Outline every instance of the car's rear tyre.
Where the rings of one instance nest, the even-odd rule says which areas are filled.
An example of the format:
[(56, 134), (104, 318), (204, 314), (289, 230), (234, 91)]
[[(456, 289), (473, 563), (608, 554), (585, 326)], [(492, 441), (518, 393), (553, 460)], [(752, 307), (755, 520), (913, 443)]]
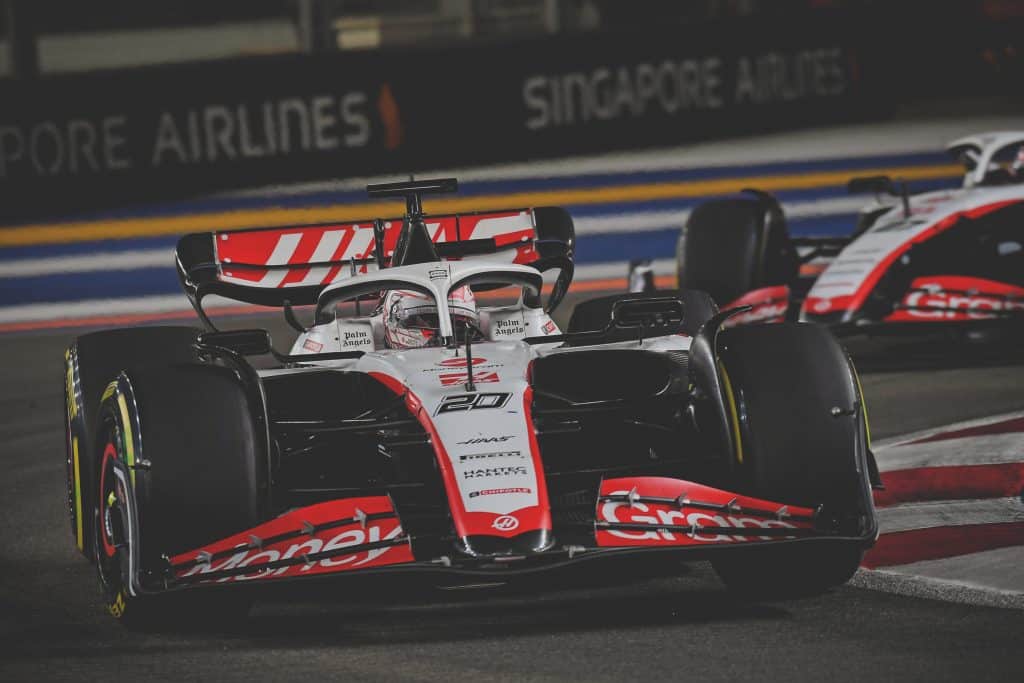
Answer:
[(193, 364), (142, 368), (120, 375), (105, 390), (97, 419), (96, 447), (101, 456), (96, 492), (99, 505), (94, 518), (96, 564), (107, 611), (129, 627), (145, 629), (178, 627), (203, 628), (245, 615), (249, 597), (234, 586), (233, 590), (197, 589), (160, 594), (170, 558), (255, 526), (263, 520), (265, 471), (260, 432), (247, 394), (230, 369)]
[(676, 254), (678, 285), (681, 289), (705, 290), (721, 308), (727, 306), (747, 292), (769, 286), (792, 284), (798, 275), (799, 259), (789, 237), (783, 212), (777, 201), (769, 195), (752, 192), (741, 198), (713, 200), (700, 205), (693, 210), (679, 236)]
[[(683, 319), (677, 327), (670, 330), (658, 329), (651, 329), (648, 335), (684, 333), (693, 337), (705, 322), (718, 312), (717, 305), (706, 292), (695, 290), (659, 290), (654, 292), (617, 294), (593, 298), (579, 303), (574, 309), (567, 328), (569, 333), (600, 330), (606, 327), (611, 320), (611, 316), (614, 305), (620, 301), (669, 297), (677, 297), (683, 301)], [(616, 341), (614, 337), (619, 336), (623, 339), (636, 339), (636, 330), (624, 329), (613, 332), (607, 341)]]
[[(848, 356), (828, 330), (817, 325), (785, 323), (734, 328), (722, 332), (719, 343), (722, 363), (722, 378), (733, 405), (730, 411), (737, 421), (739, 443), (729, 465), (732, 490), (769, 500), (820, 509), (819, 516), (829, 525), (836, 525), (844, 538), (873, 536), (874, 515), (867, 457), (867, 432), (862, 396)], [(765, 597), (815, 594), (846, 582), (858, 568), (866, 544), (862, 540), (806, 541), (737, 549), (714, 560), (713, 567), (729, 588), (748, 596)]]
[(537, 252), (541, 258), (571, 254), (575, 246), (575, 233), (573, 221), (569, 212), (560, 207), (536, 207), (534, 211), (534, 218), (537, 226), (538, 234)]
[(99, 454), (95, 453), (96, 421), (103, 392), (111, 380), (121, 371), (152, 363), (162, 364), (193, 361), (196, 357), (194, 342), (200, 331), (190, 327), (145, 327), (97, 332), (81, 336), (67, 349), (65, 356), (66, 469), (67, 495), (73, 537), (82, 553), (92, 561), (94, 554), (93, 513), (96, 506), (95, 490), (98, 485)]

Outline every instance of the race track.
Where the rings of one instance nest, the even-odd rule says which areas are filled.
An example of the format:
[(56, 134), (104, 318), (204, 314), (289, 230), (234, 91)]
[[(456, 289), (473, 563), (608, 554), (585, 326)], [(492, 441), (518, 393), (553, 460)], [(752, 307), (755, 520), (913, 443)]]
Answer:
[[(730, 598), (704, 564), (680, 568), (678, 578), (646, 580), (615, 588), (616, 576), (569, 576), (559, 591), (535, 596), (528, 585), (517, 591), (488, 589), (394, 595), (331, 595), (307, 604), (260, 604), (244, 627), (231, 633), (157, 635), (128, 633), (101, 610), (93, 570), (73, 549), (64, 504), (61, 356), (71, 331), (0, 336), (0, 379), (2, 395), (0, 502), (0, 681), (45, 680), (461, 680), (783, 680), (1006, 680), (1019, 678), (1024, 632), (1023, 612), (909, 597), (848, 586), (821, 597), (783, 603), (744, 605)], [(882, 347), (872, 342), (852, 344), (861, 368), (874, 436), (878, 438), (1024, 408), (1024, 353), (984, 351), (932, 342)]]

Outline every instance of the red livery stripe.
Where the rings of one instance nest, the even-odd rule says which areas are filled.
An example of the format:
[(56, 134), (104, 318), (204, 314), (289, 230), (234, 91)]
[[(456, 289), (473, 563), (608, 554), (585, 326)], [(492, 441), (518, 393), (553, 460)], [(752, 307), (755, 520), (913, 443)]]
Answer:
[[(886, 489), (874, 493), (882, 532), (875, 547), (866, 554), (863, 567), (888, 567), (961, 556), (1024, 544), (1024, 417), (1019, 413), (996, 418), (986, 424), (962, 423), (915, 436), (907, 436), (908, 440), (880, 447), (876, 450)], [(961, 569), (972, 566), (969, 560), (962, 560)], [(919, 462), (924, 466), (914, 467), (913, 462)]]
[(953, 227), (962, 218), (977, 218), (1006, 207), (1017, 202), (1019, 200), (1007, 200), (985, 205), (961, 212), (951, 214), (940, 220), (930, 228), (912, 237), (886, 256), (863, 282), (857, 291), (843, 307), (847, 309), (859, 309), (881, 278), (897, 260), (915, 244), (923, 242)]
[(882, 507), (906, 502), (940, 500), (998, 498), (1019, 495), (1024, 487), (1024, 463), (1000, 463), (1002, 464), (932, 467), (884, 472), (881, 477), (887, 489), (876, 492), (874, 498), (877, 506)]
[(492, 525), (495, 519), (505, 515), (489, 512), (470, 512), (466, 510), (449, 455), (428, 411), (424, 409), (422, 401), (399, 380), (382, 372), (373, 371), (368, 373), (397, 395), (405, 395), (408, 410), (419, 422), (430, 437), (446, 491), (456, 533), (463, 538), (476, 535), (509, 537), (533, 530), (551, 530), (552, 526), (549, 503), (544, 472), (533, 427), (530, 409), (532, 402), (532, 391), (528, 386), (524, 394), (524, 408), (531, 453), (536, 471), (537, 505), (513, 511), (520, 524), (516, 527), (505, 531)]
[[(912, 441), (900, 444), (900, 446), (912, 445), (940, 441), (989, 435), (1024, 432), (1024, 417), (1012, 419), (968, 428), (938, 433)], [(1024, 458), (1024, 451), (1022, 451), (1022, 458)]]
[(872, 568), (906, 564), (914, 562), (951, 557), (1011, 546), (1024, 545), (1024, 522), (1007, 522), (1007, 523), (925, 528), (882, 535), (874, 547), (865, 556), (861, 566)]
[(860, 309), (879, 281), (898, 259), (904, 255), (913, 245), (924, 242), (953, 227), (962, 218), (977, 218), (1019, 202), (1019, 198), (991, 203), (965, 211), (950, 214), (939, 220), (929, 228), (911, 237), (887, 254), (862, 281), (854, 293), (849, 295), (825, 298), (817, 296), (809, 296), (805, 299), (802, 310), (808, 313), (820, 315), (837, 311), (856, 310)]

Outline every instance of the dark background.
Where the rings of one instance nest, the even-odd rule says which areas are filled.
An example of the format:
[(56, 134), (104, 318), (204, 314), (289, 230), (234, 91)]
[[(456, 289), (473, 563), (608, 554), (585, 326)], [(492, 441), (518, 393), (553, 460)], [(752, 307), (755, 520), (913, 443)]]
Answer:
[[(17, 222), (227, 189), (379, 174), (401, 174), (446, 167), (641, 148), (789, 128), (886, 118), (909, 104), (933, 106), (938, 114), (950, 99), (974, 97), (1016, 98), (1024, 75), (1024, 10), (1019, 2), (869, 2), (560, 2), (555, 30), (541, 29), (509, 12), (516, 2), (474, 2), (473, 29), (466, 35), (444, 37), (444, 24), (380, 24), (377, 46), (367, 49), (342, 49), (341, 27), (382, 5), (402, 16), (440, 5), (427, 2), (246, 2), (245, 20), (259, 20), (289, 11), (308, 19), (303, 52), (67, 73), (45, 73), (33, 52), (32, 38), (66, 32), (224, 22), (241, 12), (234, 3), (164, 5), (107, 1), (96, 3), (9, 3), (3, 30), (11, 35), (12, 75), (0, 81), (0, 222)], [(640, 72), (651, 73), (667, 63), (685, 82), (668, 108), (640, 95)], [(275, 122), (290, 121), (290, 145), (273, 153), (241, 155), (240, 119), (245, 119), (252, 150), (265, 138), (264, 105)], [(536, 126), (541, 92), (552, 107), (552, 81), (574, 116), (558, 125)], [(184, 161), (165, 136), (159, 165), (153, 159), (162, 117), (170, 117), (188, 158)], [(202, 134), (209, 116), (216, 132), (229, 124), (232, 156)], [(759, 97), (736, 97), (739, 69), (755, 76)], [(357, 105), (354, 125), (340, 121), (339, 100), (347, 95)], [(315, 145), (311, 111), (318, 106), (328, 144)], [(581, 116), (579, 105), (593, 92), (605, 115)], [(196, 144), (188, 142), (190, 115), (199, 134)], [(29, 40), (11, 28), (28, 27)]]

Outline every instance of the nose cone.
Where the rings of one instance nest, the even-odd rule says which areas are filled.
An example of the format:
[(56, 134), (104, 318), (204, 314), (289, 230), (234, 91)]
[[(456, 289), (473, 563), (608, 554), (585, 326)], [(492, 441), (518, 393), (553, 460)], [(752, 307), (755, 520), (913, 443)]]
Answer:
[[(554, 538), (550, 530), (544, 529), (538, 529), (525, 532), (511, 537), (483, 535), (474, 535), (457, 539), (456, 544), (456, 551), (466, 555), (476, 557), (497, 557), (515, 555), (530, 555), (542, 553), (554, 546)], [(504, 518), (500, 517), (495, 520), (495, 524), (502, 524)]]

